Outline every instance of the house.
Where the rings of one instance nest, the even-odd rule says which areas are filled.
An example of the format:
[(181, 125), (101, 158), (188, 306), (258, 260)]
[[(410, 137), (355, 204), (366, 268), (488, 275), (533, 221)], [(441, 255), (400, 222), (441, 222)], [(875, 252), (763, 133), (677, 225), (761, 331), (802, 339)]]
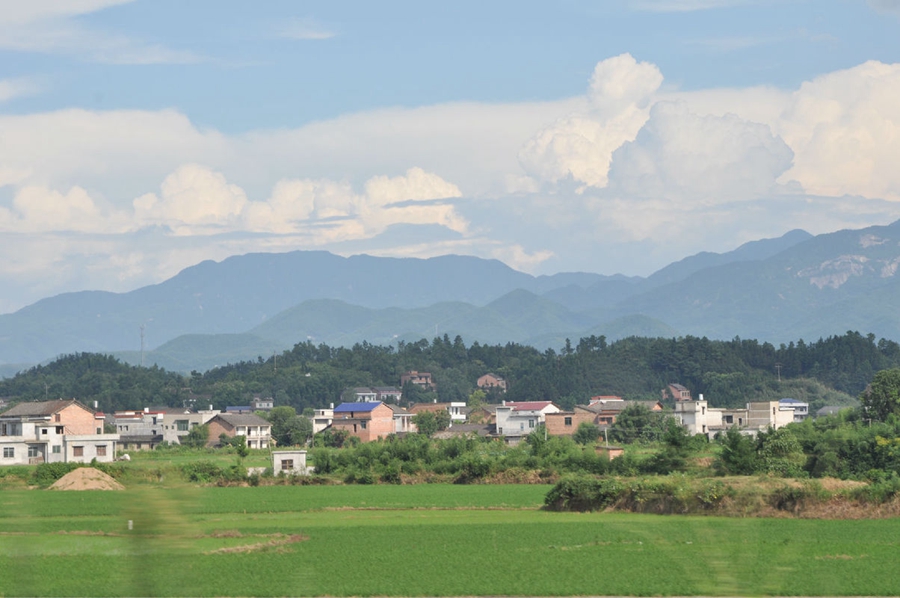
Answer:
[(410, 406), (409, 410), (413, 415), (427, 411), (431, 412), (446, 411), (450, 414), (451, 424), (458, 423), (462, 423), (466, 421), (469, 410), (465, 402), (433, 402), (431, 403), (416, 403)]
[(244, 435), (248, 447), (252, 449), (268, 448), (272, 444), (271, 431), (271, 424), (266, 420), (255, 414), (244, 414), (220, 413), (211, 418), (208, 423), (209, 431), (208, 445), (213, 446), (219, 443), (219, 438), (223, 434), (231, 438)]
[(426, 390), (436, 390), (436, 386), (433, 380), (431, 373), (412, 370), (406, 372), (401, 375), (400, 382), (401, 387), (408, 383), (416, 385)]
[(793, 422), (801, 422), (809, 416), (809, 404), (801, 401), (790, 398), (783, 398), (779, 400), (779, 405), (781, 409), (786, 409), (788, 408), (793, 409)]
[(394, 432), (394, 412), (390, 407), (382, 403), (360, 402), (362, 403), (343, 403), (334, 409), (333, 418), (331, 426), (331, 430), (344, 430), (349, 434), (358, 438), (363, 442), (368, 442), (380, 438), (385, 438)]
[(544, 423), (546, 414), (557, 413), (561, 410), (553, 403), (549, 401), (519, 402), (505, 402), (496, 408), (496, 420), (495, 427), (497, 435), (505, 437), (510, 444), (516, 444), (523, 437), (531, 433), (539, 425)]
[(590, 404), (583, 408), (595, 414), (594, 424), (600, 426), (608, 426), (614, 424), (618, 415), (628, 407), (629, 402), (617, 397), (611, 397), (607, 398), (598, 398), (592, 399)]
[(272, 452), (272, 468), (274, 475), (309, 475), (314, 468), (307, 466), (307, 450), (279, 450)]
[(351, 397), (353, 402), (368, 402), (399, 403), (402, 396), (402, 391), (395, 387), (387, 386), (389, 387), (361, 387), (355, 388), (348, 392), (343, 393), (343, 396)]
[(316, 434), (322, 431), (332, 424), (334, 410), (332, 402), (330, 407), (326, 409), (315, 409), (312, 419), (313, 425), (313, 433)]
[(62, 462), (89, 462), (94, 459), (101, 462), (110, 462), (114, 460), (119, 440), (119, 434), (105, 434), (103, 428), (105, 415), (96, 413), (74, 399), (48, 401), (20, 403), (0, 414), (0, 465), (36, 464)]
[(545, 424), (548, 434), (556, 436), (572, 436), (577, 430), (581, 423), (589, 423), (596, 426), (596, 420), (597, 414), (583, 406), (577, 406), (571, 411), (560, 411), (556, 413), (551, 413), (545, 414)]
[(393, 411), (393, 433), (397, 434), (417, 432), (416, 424), (412, 423), (413, 413), (397, 405), (389, 404), (388, 407)]
[(497, 390), (504, 393), (508, 387), (507, 382), (504, 378), (492, 373), (487, 373), (477, 379), (476, 385), (479, 388), (487, 390)]
[(251, 405), (250, 406), (253, 411), (269, 411), (274, 408), (274, 399), (271, 397), (267, 397), (263, 398), (256, 395), (251, 401)]
[(599, 402), (617, 401), (621, 401), (624, 399), (620, 396), (612, 395), (598, 395), (590, 398), (589, 404), (592, 405)]
[(719, 432), (723, 432), (732, 427), (736, 427), (751, 435), (770, 428), (777, 429), (793, 422), (793, 409), (780, 409), (778, 401), (754, 402), (747, 403), (745, 408), (730, 409), (724, 408), (710, 408), (701, 393), (697, 401), (684, 401), (676, 403), (674, 415), (690, 434), (704, 434), (710, 437)]
[(203, 410), (199, 412), (184, 408), (160, 407), (147, 407), (142, 410), (130, 410), (118, 411), (113, 415), (112, 422), (120, 436), (120, 447), (124, 450), (151, 450), (161, 443), (180, 444), (181, 438), (187, 435), (192, 428), (206, 423), (220, 411), (214, 410)]
[(399, 404), (402, 397), (402, 390), (396, 387), (390, 386), (382, 386), (380, 387), (374, 387), (376, 394), (377, 400), (386, 403), (390, 403)]
[(680, 384), (674, 383), (670, 383), (661, 392), (662, 396), (662, 400), (673, 399), (677, 402), (680, 401), (688, 401), (692, 400), (691, 394), (690, 390)]
[(231, 414), (250, 414), (254, 412), (253, 408), (249, 404), (244, 406), (227, 406), (225, 412)]

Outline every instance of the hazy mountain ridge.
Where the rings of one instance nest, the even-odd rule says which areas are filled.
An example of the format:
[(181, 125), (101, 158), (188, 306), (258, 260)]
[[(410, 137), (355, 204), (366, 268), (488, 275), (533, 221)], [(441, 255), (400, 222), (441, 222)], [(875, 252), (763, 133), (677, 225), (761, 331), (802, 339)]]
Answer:
[(184, 369), (265, 355), (308, 339), (333, 345), (346, 345), (365, 340), (376, 344), (458, 333), (468, 342), (514, 342), (559, 348), (565, 339), (601, 333), (612, 339), (630, 335), (694, 335), (728, 339), (737, 336), (777, 342), (839, 334), (851, 329), (900, 340), (900, 324), (893, 308), (900, 296), (900, 223), (814, 236), (794, 230), (779, 238), (751, 242), (724, 254), (701, 253), (671, 264), (647, 278), (574, 273), (534, 277), (495, 261), (460, 255), (426, 259), (356, 256), (345, 258), (325, 252), (237, 255), (220, 262), (202, 262), (161, 283), (121, 294), (90, 291), (50, 297), (0, 319), (0, 363), (38, 362), (62, 353), (78, 351), (116, 352), (133, 363), (139, 355), (139, 326), (146, 323), (147, 349), (144, 362)]

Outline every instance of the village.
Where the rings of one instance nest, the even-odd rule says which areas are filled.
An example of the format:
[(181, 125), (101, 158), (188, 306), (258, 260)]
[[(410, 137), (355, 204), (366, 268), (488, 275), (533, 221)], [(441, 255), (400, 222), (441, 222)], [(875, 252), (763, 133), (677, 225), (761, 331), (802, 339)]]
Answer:
[[(672, 416), (690, 436), (702, 435), (711, 439), (733, 427), (749, 436), (808, 418), (809, 404), (787, 398), (779, 401), (749, 402), (743, 409), (710, 408), (702, 394), (694, 399), (690, 390), (674, 382), (661, 391), (660, 401), (633, 401), (610, 395), (592, 396), (589, 403), (565, 412), (552, 401), (501, 402), (471, 406), (464, 402), (424, 402), (401, 406), (403, 392), (397, 387), (364, 387), (348, 389), (342, 394), (347, 400), (302, 416), (310, 419), (312, 435), (328, 432), (354, 438), (361, 443), (420, 432), (416, 423), (433, 416), (439, 423), (431, 435), (438, 440), (473, 435), (515, 445), (540, 428), (546, 436), (573, 436), (580, 427), (592, 425), (597, 437), (606, 440), (597, 447), (611, 460), (621, 455), (623, 448), (610, 445), (606, 433), (624, 410), (632, 406)], [(269, 450), (277, 447), (267, 415), (275, 406), (273, 399), (255, 396), (248, 405), (227, 406), (224, 410), (154, 407), (103, 414), (73, 398), (19, 403), (0, 413), (0, 465), (30, 465), (61, 462), (70, 463), (111, 462), (131, 451), (151, 450), (163, 444), (178, 444), (199, 427), (207, 433), (200, 441), (209, 447), (219, 446), (226, 440), (240, 438), (248, 449)], [(477, 387), (502, 398), (508, 381), (490, 372), (478, 378)], [(408, 371), (401, 376), (401, 385), (412, 384), (427, 390), (436, 389), (430, 372)], [(281, 457), (292, 462), (291, 468), (277, 462), (275, 468), (294, 469), (293, 458)], [(305, 468), (305, 455), (296, 459)], [(674, 405), (674, 409), (664, 410), (665, 403)]]

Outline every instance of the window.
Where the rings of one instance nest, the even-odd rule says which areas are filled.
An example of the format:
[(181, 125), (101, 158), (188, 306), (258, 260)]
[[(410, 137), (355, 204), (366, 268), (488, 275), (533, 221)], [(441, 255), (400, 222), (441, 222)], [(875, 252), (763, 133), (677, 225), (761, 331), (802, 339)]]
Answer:
[(281, 463), (281, 470), (286, 471), (293, 470), (293, 460), (291, 459), (283, 459)]
[(63, 434), (64, 432), (64, 427), (62, 426), (57, 426), (55, 430), (56, 432), (56, 434)]
[(27, 453), (29, 458), (41, 456), (40, 455), (39, 447), (30, 445), (29, 447), (28, 445)]
[(54, 415), (54, 422), (61, 422), (61, 414), (57, 413), (55, 414)]
[(96, 434), (102, 434), (103, 432), (102, 428), (98, 427), (97, 429), (96, 427)]
[(84, 447), (82, 446), (74, 446), (73, 449), (73, 456), (76, 457), (83, 457), (84, 455)]
[(567, 426), (572, 426), (572, 418), (570, 417), (565, 417), (564, 420), (564, 425)]
[(14, 447), (4, 447), (3, 450), (3, 458), (7, 459), (10, 458), (14, 458)]
[(529, 428), (534, 428), (535, 426), (535, 420), (531, 419), (529, 419)]
[(105, 445), (97, 445), (96, 448), (96, 455), (99, 456), (106, 456), (107, 454), (107, 446)]
[(61, 452), (61, 446), (59, 445), (56, 445), (52, 446), (52, 453), (55, 454), (60, 454)]
[(179, 431), (188, 431), (189, 429), (189, 420), (178, 420), (174, 423), (176, 423), (176, 430)]
[(48, 428), (42, 428), (41, 432), (43, 435), (47, 435), (48, 433)]
[(367, 421), (361, 421), (360, 424), (361, 429), (365, 430), (366, 428), (367, 430)]

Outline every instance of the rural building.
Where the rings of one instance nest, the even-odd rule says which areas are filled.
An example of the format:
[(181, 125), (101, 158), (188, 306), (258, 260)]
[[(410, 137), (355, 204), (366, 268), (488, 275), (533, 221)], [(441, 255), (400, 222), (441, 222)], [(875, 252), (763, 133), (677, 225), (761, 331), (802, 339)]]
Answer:
[(778, 429), (793, 422), (793, 410), (789, 408), (781, 409), (778, 401), (758, 402), (750, 402), (743, 408), (732, 409), (724, 408), (710, 408), (702, 393), (697, 401), (685, 401), (676, 403), (674, 415), (690, 434), (704, 434), (711, 437), (718, 432), (723, 432), (732, 427), (736, 427), (752, 434), (769, 429)]
[(508, 388), (507, 382), (504, 378), (492, 373), (488, 373), (478, 378), (476, 384), (478, 388), (489, 390), (497, 390), (504, 393)]
[(343, 393), (343, 396), (352, 399), (352, 402), (370, 402), (399, 403), (402, 396), (402, 391), (395, 387), (357, 387)]
[(0, 414), (0, 465), (35, 464), (61, 462), (89, 462), (94, 459), (101, 462), (110, 462), (114, 460), (119, 438), (119, 434), (107, 434), (103, 433), (104, 415), (91, 410), (74, 399), (60, 400), (20, 403)]
[(557, 413), (561, 410), (553, 403), (548, 401), (522, 402), (505, 402), (501, 405), (496, 407), (496, 434), (505, 437), (510, 444), (515, 444), (523, 437), (531, 433), (539, 425), (545, 422), (545, 415), (553, 413)]
[(274, 408), (274, 399), (271, 397), (262, 397), (256, 396), (251, 400), (251, 404), (250, 406), (253, 411), (269, 411)]
[(393, 431), (395, 434), (404, 433), (417, 432), (416, 424), (412, 423), (413, 413), (395, 404), (389, 404), (388, 407), (393, 411)]
[(379, 438), (384, 438), (394, 433), (394, 413), (390, 407), (379, 402), (375, 403), (364, 403), (344, 403), (336, 407), (334, 411), (331, 429), (336, 430), (343, 430), (365, 442), (369, 442)]
[(545, 414), (545, 424), (548, 434), (558, 436), (572, 436), (577, 430), (581, 423), (589, 423), (596, 426), (597, 414), (583, 406), (576, 406), (573, 411), (563, 411)]
[(409, 410), (413, 415), (424, 412), (432, 412), (447, 411), (451, 419), (451, 424), (456, 423), (462, 423), (466, 421), (469, 410), (465, 402), (433, 402), (431, 403), (416, 403), (410, 406)]
[(689, 389), (678, 383), (670, 383), (662, 391), (662, 400), (672, 399), (677, 402), (682, 401), (688, 401), (692, 400), (691, 393)]
[(809, 404), (801, 401), (790, 398), (784, 398), (779, 400), (779, 404), (780, 408), (785, 409), (789, 408), (793, 410), (793, 421), (798, 423), (804, 421), (809, 415)]
[(322, 431), (332, 424), (334, 411), (332, 403), (329, 409), (315, 409), (312, 419), (313, 425), (313, 433), (316, 434)]
[(414, 370), (406, 372), (401, 375), (400, 382), (401, 387), (408, 383), (410, 383), (420, 387), (426, 390), (436, 390), (436, 386), (433, 380), (431, 373), (427, 372), (419, 372)]
[(209, 435), (208, 445), (215, 445), (219, 443), (219, 438), (223, 434), (230, 438), (244, 435), (248, 447), (253, 449), (268, 448), (271, 444), (271, 423), (255, 414), (217, 414), (208, 421)]
[(307, 475), (311, 472), (312, 468), (307, 466), (307, 450), (279, 450), (272, 452), (273, 465), (272, 466), (274, 475)]
[(193, 411), (189, 409), (165, 407), (148, 407), (141, 410), (130, 410), (118, 411), (113, 415), (112, 422), (120, 436), (120, 447), (124, 450), (147, 450), (155, 448), (160, 443), (180, 444), (181, 438), (187, 435), (191, 428), (206, 423), (220, 411), (214, 410)]

